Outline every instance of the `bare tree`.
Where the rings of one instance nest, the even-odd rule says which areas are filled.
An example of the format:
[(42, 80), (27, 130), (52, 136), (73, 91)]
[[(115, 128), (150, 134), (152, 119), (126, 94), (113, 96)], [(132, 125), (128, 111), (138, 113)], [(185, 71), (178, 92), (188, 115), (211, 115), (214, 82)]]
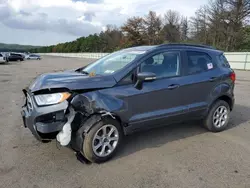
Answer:
[(230, 26), (229, 31), (228, 41), (226, 45), (226, 49), (234, 50), (234, 49), (238, 48), (243, 41), (244, 40), (243, 35), (243, 26), (245, 23), (246, 19), (250, 14), (250, 1), (248, 0), (225, 0), (225, 3), (228, 8), (227, 9), (229, 17), (228, 16), (229, 28)]
[(145, 30), (144, 19), (140, 17), (132, 17), (134, 18), (129, 18), (125, 24), (121, 28), (124, 34), (127, 38), (130, 45), (141, 45), (146, 43), (144, 33), (145, 35)]
[(162, 26), (162, 21), (160, 17), (156, 15), (156, 12), (150, 11), (148, 15), (145, 17), (144, 22), (146, 31), (144, 32), (147, 34), (148, 42), (149, 45), (155, 44), (159, 44), (161, 42), (160, 37), (160, 33)]
[(180, 28), (181, 38), (182, 41), (186, 41), (188, 40), (189, 30), (188, 18), (186, 17), (184, 17), (182, 16)]
[(164, 16), (164, 23), (165, 21), (162, 31), (162, 35), (164, 39), (165, 40), (169, 42), (179, 42), (180, 40), (180, 15), (179, 13), (175, 11), (169, 10), (169, 12), (168, 10)]
[(192, 30), (191, 35), (192, 33), (192, 38), (196, 41), (206, 44), (209, 43), (209, 34), (208, 29), (209, 31), (208, 15), (208, 11), (206, 6), (202, 6), (195, 12), (195, 16), (193, 17), (191, 17), (190, 21)]
[(180, 16), (179, 12), (170, 10), (168, 10), (164, 16), (165, 25), (166, 24), (175, 25), (179, 25), (180, 23)]

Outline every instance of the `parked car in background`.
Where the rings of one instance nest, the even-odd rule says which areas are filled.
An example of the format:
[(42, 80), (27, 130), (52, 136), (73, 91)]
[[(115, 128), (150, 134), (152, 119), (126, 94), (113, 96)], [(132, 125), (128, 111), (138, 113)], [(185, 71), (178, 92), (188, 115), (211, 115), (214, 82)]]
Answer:
[(0, 54), (0, 63), (4, 63), (8, 62), (8, 60), (5, 54), (1, 53)]
[(27, 59), (30, 59), (41, 60), (41, 57), (39, 55), (33, 54), (31, 54), (27, 56)]
[(184, 44), (166, 44), (157, 46), (144, 46), (125, 49), (106, 56), (93, 63), (75, 70), (40, 75), (27, 89), (23, 90), (26, 97), (26, 102), (21, 110), (24, 122), (24, 126), (29, 128), (36, 138), (41, 141), (56, 139), (63, 146), (69, 146), (89, 160), (97, 163), (106, 161), (112, 157), (121, 146), (123, 136), (142, 130), (194, 120), (201, 120), (203, 127), (212, 132), (219, 132), (226, 129), (234, 106), (234, 95), (235, 75), (222, 51), (217, 50), (208, 46)]
[(10, 61), (23, 61), (25, 59), (24, 55), (16, 53), (10, 53), (7, 58), (9, 62)]

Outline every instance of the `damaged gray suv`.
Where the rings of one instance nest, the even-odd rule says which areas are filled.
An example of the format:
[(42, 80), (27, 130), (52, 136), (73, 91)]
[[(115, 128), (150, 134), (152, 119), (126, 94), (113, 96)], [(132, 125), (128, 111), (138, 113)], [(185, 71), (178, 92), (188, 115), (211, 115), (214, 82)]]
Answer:
[(22, 108), (22, 115), (25, 127), (28, 127), (38, 140), (45, 142), (55, 139), (63, 146), (69, 147), (92, 162), (104, 162), (111, 158), (121, 146), (123, 137), (134, 132), (175, 123), (193, 120), (202, 120), (203, 124), (209, 131), (216, 132), (224, 130), (228, 124), (230, 113), (234, 105), (234, 90), (235, 74), (222, 52), (207, 46), (182, 44), (168, 44), (156, 46), (144, 46), (125, 49), (106, 56), (84, 67), (74, 70), (40, 75), (28, 88), (23, 90), (27, 100)]

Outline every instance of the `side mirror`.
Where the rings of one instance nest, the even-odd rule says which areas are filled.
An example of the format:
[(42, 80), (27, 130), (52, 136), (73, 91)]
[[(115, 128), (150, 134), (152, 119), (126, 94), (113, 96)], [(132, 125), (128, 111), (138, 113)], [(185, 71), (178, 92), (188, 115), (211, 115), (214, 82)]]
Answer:
[(138, 73), (137, 76), (137, 81), (134, 87), (137, 89), (141, 90), (143, 85), (143, 82), (148, 82), (152, 81), (156, 79), (156, 75), (154, 73), (148, 72), (141, 72), (143, 73)]

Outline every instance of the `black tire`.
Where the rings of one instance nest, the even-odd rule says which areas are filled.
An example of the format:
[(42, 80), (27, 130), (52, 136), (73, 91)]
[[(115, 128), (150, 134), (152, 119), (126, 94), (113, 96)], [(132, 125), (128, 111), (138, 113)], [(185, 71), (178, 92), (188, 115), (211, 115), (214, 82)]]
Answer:
[[(212, 132), (220, 132), (226, 129), (227, 128), (230, 117), (230, 109), (229, 105), (226, 101), (220, 100), (219, 100), (215, 102), (211, 107), (207, 116), (204, 121), (204, 124), (205, 128)], [(228, 116), (223, 126), (219, 127), (215, 126), (215, 122), (214, 124), (213, 119), (214, 114), (219, 107), (226, 107), (228, 114), (227, 114)]]
[[(100, 163), (105, 162), (112, 158), (120, 147), (123, 137), (123, 132), (121, 128), (121, 126), (119, 122), (111, 118), (105, 118), (105, 120), (103, 120), (97, 123), (92, 127), (88, 133), (84, 135), (83, 149), (83, 153), (86, 158), (87, 159), (92, 162), (95, 163)], [(97, 131), (102, 127), (109, 124), (112, 125), (113, 125), (117, 128), (119, 136), (118, 142), (113, 152), (108, 155), (109, 156), (101, 157), (96, 155), (93, 150), (92, 146), (92, 142)]]
[(49, 143), (53, 140), (43, 140), (40, 142), (45, 143)]

